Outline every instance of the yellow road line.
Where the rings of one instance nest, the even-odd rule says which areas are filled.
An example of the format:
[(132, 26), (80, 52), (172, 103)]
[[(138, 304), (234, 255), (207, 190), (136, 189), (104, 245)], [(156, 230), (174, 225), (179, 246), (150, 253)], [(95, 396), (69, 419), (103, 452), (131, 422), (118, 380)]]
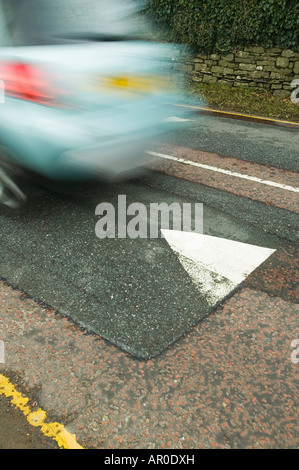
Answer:
[(178, 104), (174, 104), (174, 106), (185, 107), (187, 108), (198, 109), (211, 112), (220, 113), (230, 115), (239, 116), (256, 119), (264, 120), (268, 121), (281, 123), (299, 126), (299, 123), (290, 121), (280, 120), (279, 119), (262, 117), (239, 113), (229, 112), (221, 110), (217, 110), (209, 108), (206, 108), (198, 106), (186, 105)]
[(11, 399), (11, 404), (15, 405), (24, 415), (29, 423), (30, 424), (35, 427), (40, 427), (42, 433), (46, 436), (52, 438), (57, 442), (59, 446), (65, 449), (83, 449), (83, 447), (77, 443), (75, 435), (68, 432), (62, 424), (56, 422), (44, 423), (47, 417), (46, 412), (41, 409), (33, 412), (28, 404), (29, 399), (25, 397), (19, 392), (16, 389), (12, 383), (4, 375), (0, 374), (0, 394), (4, 394), (7, 398)]

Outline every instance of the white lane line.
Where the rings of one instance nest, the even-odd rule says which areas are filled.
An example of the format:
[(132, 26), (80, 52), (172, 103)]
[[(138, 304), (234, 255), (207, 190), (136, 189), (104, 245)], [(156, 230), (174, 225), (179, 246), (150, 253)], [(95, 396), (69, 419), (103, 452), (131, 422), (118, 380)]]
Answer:
[(204, 164), (183, 159), (169, 155), (159, 153), (150, 151), (147, 151), (147, 153), (153, 156), (175, 161), (181, 163), (197, 167), (216, 172), (244, 179), (266, 185), (270, 186), (289, 191), (299, 193), (299, 188), (270, 181), (240, 173), (234, 172), (220, 168)]

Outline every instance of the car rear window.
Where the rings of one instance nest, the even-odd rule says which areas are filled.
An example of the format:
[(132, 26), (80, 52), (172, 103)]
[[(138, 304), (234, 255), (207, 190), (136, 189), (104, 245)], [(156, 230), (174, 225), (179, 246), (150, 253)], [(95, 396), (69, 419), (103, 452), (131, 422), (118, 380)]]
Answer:
[(131, 0), (7, 0), (0, 0), (0, 7), (2, 3), (5, 25), (14, 46), (24, 46), (61, 43), (73, 40), (86, 40), (96, 38), (107, 38), (115, 36), (128, 35), (137, 33), (138, 23), (134, 15), (136, 4)]

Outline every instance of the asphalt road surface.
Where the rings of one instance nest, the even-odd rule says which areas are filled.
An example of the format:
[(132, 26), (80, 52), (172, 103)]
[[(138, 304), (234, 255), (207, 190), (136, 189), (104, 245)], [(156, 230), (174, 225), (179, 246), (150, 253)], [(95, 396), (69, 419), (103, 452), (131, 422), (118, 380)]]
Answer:
[(299, 134), (297, 129), (284, 127), (270, 124), (262, 124), (258, 121), (252, 122), (233, 119), (219, 116), (219, 117), (210, 116), (203, 114), (198, 113), (191, 116), (192, 121), (188, 123), (178, 123), (178, 130), (173, 134), (169, 136), (169, 141), (176, 144), (226, 156), (229, 156), (246, 161), (250, 161), (287, 170), (298, 171), (299, 167), (298, 157), (299, 139)]
[[(296, 287), (296, 241), (298, 237), (298, 130), (269, 125), (194, 114), (191, 122), (177, 122), (178, 130), (153, 150), (159, 155), (148, 175), (117, 185), (77, 185), (66, 195), (44, 193), (28, 203), (21, 213), (2, 210), (0, 214), (0, 264), (2, 312), (1, 333), (6, 350), (5, 363), (0, 366), (0, 371), (27, 395), (32, 407), (41, 406), (53, 419), (63, 423), (84, 447), (150, 448), (239, 447), (296, 447), (295, 417), (291, 410), (296, 400), (295, 363), (290, 360), (290, 342), (298, 337), (295, 324), (297, 296)], [(151, 204), (203, 205), (203, 249), (193, 257), (189, 239), (176, 239), (172, 233), (161, 236), (161, 219), (157, 238), (130, 238), (120, 236), (131, 217), (121, 223), (117, 212), (120, 202), (119, 196), (126, 196), (126, 205), (141, 203), (144, 209), (135, 228), (145, 227), (149, 233)], [(100, 218), (95, 209), (103, 202), (115, 207), (115, 238), (100, 239), (95, 229)], [(53, 440), (37, 440), (27, 431), (15, 439), (16, 447), (53, 447)], [(18, 426), (5, 427), (9, 435), (0, 433), (0, 447), (7, 448), (18, 434)], [(7, 422), (7, 397), (1, 402), (0, 415)], [(211, 337), (224, 340), (216, 355)], [(207, 382), (203, 378), (211, 366), (217, 375)], [(246, 357), (248, 366), (247, 374), (243, 375), (238, 366)], [(199, 391), (204, 407), (190, 390), (195, 386)], [(255, 338), (256, 350), (248, 346), (250, 338)], [(271, 432), (262, 431), (266, 422), (270, 423)], [(243, 408), (236, 419), (237, 403)], [(261, 400), (262, 413), (255, 400)], [(248, 389), (254, 401), (248, 401)], [(28, 445), (22, 438), (29, 435)], [(231, 370), (230, 359), (236, 368)], [(222, 416), (230, 411), (230, 418)]]
[[(82, 326), (143, 359), (155, 356), (210, 312), (211, 306), (207, 303), (205, 294), (198, 290), (165, 239), (137, 239), (123, 238), (101, 239), (97, 238), (95, 230), (99, 217), (95, 216), (95, 209), (99, 203), (109, 203), (118, 208), (118, 195), (126, 195), (127, 205), (136, 202), (143, 203), (149, 215), (150, 203), (180, 203), (194, 203), (189, 198), (182, 198), (135, 183), (99, 188), (82, 195), (82, 188), (78, 187), (74, 198), (48, 196), (42, 201), (28, 206), (21, 214), (7, 215), (3, 224), (1, 243), (2, 255), (0, 265), (2, 276), (32, 296), (48, 305), (55, 306), (60, 313), (68, 315)], [(204, 225), (206, 234), (275, 249), (281, 245), (281, 241), (255, 228), (242, 224), (233, 217), (204, 207)]]

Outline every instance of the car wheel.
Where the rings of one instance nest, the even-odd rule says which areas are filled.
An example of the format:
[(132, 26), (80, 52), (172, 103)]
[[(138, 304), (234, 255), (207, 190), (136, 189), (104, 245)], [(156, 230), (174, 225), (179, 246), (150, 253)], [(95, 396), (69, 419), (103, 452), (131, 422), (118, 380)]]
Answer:
[(19, 185), (19, 181), (21, 174), (19, 169), (11, 162), (8, 159), (0, 147), (0, 206), (3, 205), (15, 209), (21, 207), (26, 201), (26, 196), (23, 192)]

